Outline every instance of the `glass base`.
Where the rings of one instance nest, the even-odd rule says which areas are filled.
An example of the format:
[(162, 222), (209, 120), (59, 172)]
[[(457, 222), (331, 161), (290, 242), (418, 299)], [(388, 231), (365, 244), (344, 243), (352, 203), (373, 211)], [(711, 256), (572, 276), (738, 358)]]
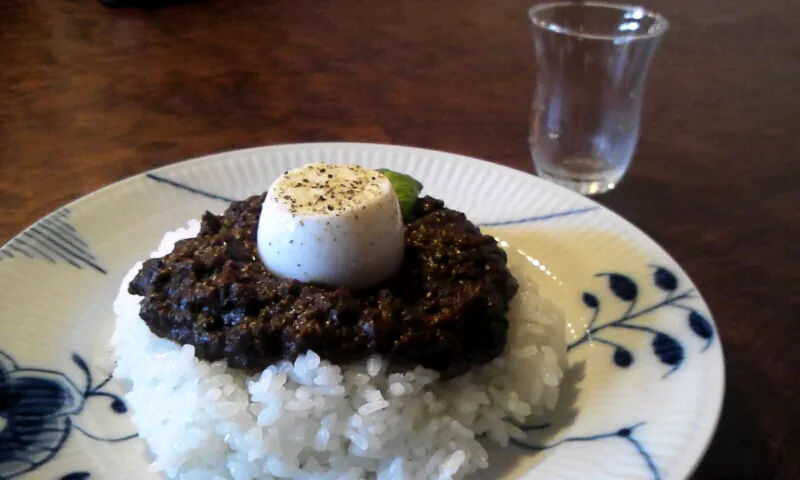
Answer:
[(555, 176), (539, 171), (537, 173), (539, 177), (575, 192), (584, 195), (595, 195), (607, 192), (615, 188), (621, 179), (621, 175), (615, 175), (608, 178), (600, 178), (584, 179), (573, 177), (567, 177)]
[(538, 176), (582, 195), (594, 195), (603, 193), (614, 189), (626, 172), (631, 160), (631, 155), (617, 155), (613, 161), (608, 157), (587, 155), (579, 156), (566, 156), (554, 158), (550, 158), (537, 154), (536, 148), (532, 146), (532, 158)]

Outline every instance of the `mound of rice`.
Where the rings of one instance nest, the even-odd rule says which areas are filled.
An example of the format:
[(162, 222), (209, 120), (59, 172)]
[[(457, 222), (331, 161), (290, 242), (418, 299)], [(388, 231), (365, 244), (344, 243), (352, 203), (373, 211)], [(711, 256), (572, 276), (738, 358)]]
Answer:
[[(113, 306), (117, 318), (112, 343), (117, 365), (113, 375), (131, 386), (126, 397), (141, 438), (147, 442), (154, 459), (150, 468), (171, 478), (194, 479), (379, 479), (458, 479), (488, 466), (488, 454), (478, 439), (483, 435), (505, 447), (510, 438), (524, 435), (515, 425), (555, 407), (565, 361), (564, 320), (560, 311), (537, 295), (531, 279), (515, 269), (510, 258), (510, 267), (522, 286), (511, 309), (509, 339), (505, 354), (492, 362), (447, 382), (437, 382), (438, 373), (420, 367), (403, 373), (390, 373), (380, 355), (352, 365), (335, 366), (310, 351), (293, 362), (283, 361), (271, 366), (258, 375), (248, 377), (220, 362), (211, 364), (195, 359), (193, 346), (181, 346), (155, 336), (138, 316), (140, 297), (127, 294), (127, 286), (142, 264), (136, 264), (125, 277)], [(167, 233), (153, 257), (169, 254), (177, 240), (197, 235), (200, 222), (190, 221), (188, 227)]]

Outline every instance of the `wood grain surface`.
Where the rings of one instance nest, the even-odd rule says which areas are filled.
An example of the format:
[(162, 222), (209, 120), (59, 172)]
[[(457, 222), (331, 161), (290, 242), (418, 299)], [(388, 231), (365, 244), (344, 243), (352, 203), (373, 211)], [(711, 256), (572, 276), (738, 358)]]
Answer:
[[(526, 0), (336, 0), (210, 0), (152, 9), (106, 9), (96, 0), (1, 0), (0, 11), (0, 240), (4, 241), (41, 216), (64, 203), (124, 177), (187, 158), (229, 149), (278, 143), (335, 140), (385, 142), (452, 151), (531, 171), (526, 136), (534, 67)], [(677, 258), (701, 289), (719, 325), (727, 362), (727, 396), (718, 432), (694, 479), (800, 479), (800, 212), (800, 3), (793, 0), (649, 0), (646, 5), (666, 15), (673, 25), (656, 53), (647, 88), (642, 137), (632, 168), (616, 191), (597, 199), (642, 228)]]

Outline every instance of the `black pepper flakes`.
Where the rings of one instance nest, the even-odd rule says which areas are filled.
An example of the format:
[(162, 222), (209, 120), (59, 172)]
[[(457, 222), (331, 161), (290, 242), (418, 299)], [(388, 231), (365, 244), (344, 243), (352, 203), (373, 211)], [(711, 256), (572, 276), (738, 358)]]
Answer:
[(327, 208), (329, 211), (333, 211), (334, 209), (334, 207), (333, 206), (329, 204), (327, 207)]

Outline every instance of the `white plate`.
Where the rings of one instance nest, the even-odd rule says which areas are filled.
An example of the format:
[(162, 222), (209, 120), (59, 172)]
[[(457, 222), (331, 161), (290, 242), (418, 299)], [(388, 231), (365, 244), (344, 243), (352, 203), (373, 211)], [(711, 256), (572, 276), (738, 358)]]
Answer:
[(0, 248), (0, 479), (21, 477), (76, 480), (88, 478), (149, 479), (147, 451), (135, 433), (114, 380), (104, 383), (111, 369), (108, 342), (113, 324), (111, 305), (124, 272), (154, 249), (163, 233), (199, 216), (205, 209), (220, 213), (231, 200), (265, 191), (275, 177), (289, 168), (313, 161), (356, 163), (406, 172), (423, 181), (426, 193), (442, 199), (506, 243), (511, 256), (523, 252), (531, 271), (538, 272), (543, 293), (564, 308), (569, 322), (570, 366), (558, 412), (548, 424), (530, 430), (526, 446), (491, 449), (490, 468), (480, 478), (616, 479), (683, 479), (691, 473), (708, 445), (720, 414), (724, 385), (722, 349), (709, 310), (685, 273), (667, 253), (629, 222), (588, 199), (518, 171), (458, 155), (404, 147), (346, 143), (285, 145), (229, 152), (172, 165), (114, 184), (52, 213)]

